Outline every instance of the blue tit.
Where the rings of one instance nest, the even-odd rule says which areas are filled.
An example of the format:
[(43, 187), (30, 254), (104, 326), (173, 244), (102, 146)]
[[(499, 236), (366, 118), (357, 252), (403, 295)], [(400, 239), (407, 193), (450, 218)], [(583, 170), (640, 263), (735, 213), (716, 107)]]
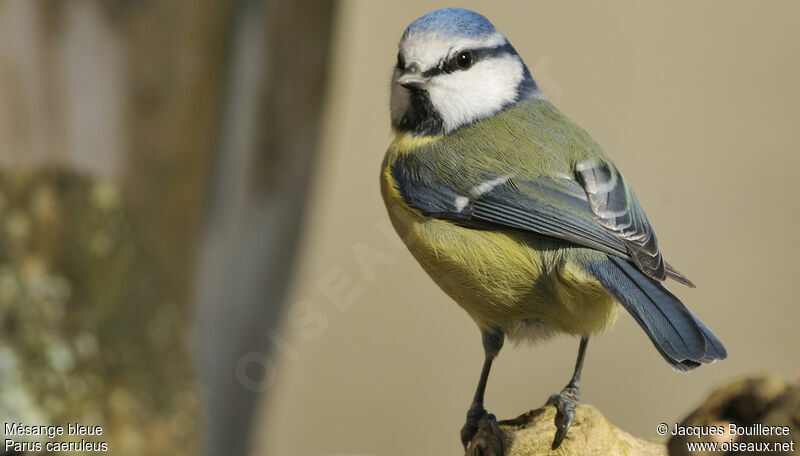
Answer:
[(485, 358), (478, 386), (460, 435), (466, 449), (481, 426), (499, 438), (496, 421), (483, 407), (484, 392), (491, 365), (506, 339), (536, 341), (564, 333), (581, 338), (575, 372), (565, 388), (547, 400), (557, 408), (554, 450), (567, 434), (580, 398), (579, 379), (589, 337), (604, 330), (615, 320), (621, 306), (635, 319), (670, 366), (683, 372), (728, 356), (717, 337), (662, 284), (668, 277), (693, 288), (692, 282), (665, 261), (652, 226), (639, 200), (616, 166), (586, 132), (555, 108), (542, 93), (524, 62), (506, 38), (482, 14), (459, 8), (446, 8), (429, 13), (412, 22), (402, 35), (391, 83), (391, 123), (395, 137), (386, 153), (380, 177), (381, 190), (392, 224), (418, 262), (440, 288), (470, 315), (481, 331)]

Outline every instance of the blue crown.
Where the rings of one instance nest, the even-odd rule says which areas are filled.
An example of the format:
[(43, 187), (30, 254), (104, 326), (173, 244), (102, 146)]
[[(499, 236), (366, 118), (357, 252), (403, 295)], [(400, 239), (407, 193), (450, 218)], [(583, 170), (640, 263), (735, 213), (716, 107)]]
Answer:
[(403, 37), (413, 34), (420, 33), (436, 33), (446, 37), (462, 36), (465, 37), (477, 37), (486, 35), (495, 32), (495, 27), (485, 17), (480, 14), (470, 10), (461, 8), (444, 8), (429, 13), (417, 19), (409, 25), (404, 33)]

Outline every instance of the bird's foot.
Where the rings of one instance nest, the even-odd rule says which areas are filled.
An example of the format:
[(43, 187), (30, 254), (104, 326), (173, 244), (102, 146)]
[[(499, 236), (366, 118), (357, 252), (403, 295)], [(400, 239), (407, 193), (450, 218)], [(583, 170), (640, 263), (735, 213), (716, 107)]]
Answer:
[(503, 437), (494, 415), (489, 413), (481, 406), (477, 406), (473, 405), (467, 413), (467, 420), (460, 432), (462, 442), (467, 456), (503, 456)]
[(580, 388), (576, 385), (568, 385), (559, 393), (554, 394), (548, 399), (547, 404), (556, 406), (557, 412), (555, 419), (556, 433), (552, 445), (553, 450), (557, 449), (565, 438), (570, 427), (574, 420), (576, 407), (580, 401)]

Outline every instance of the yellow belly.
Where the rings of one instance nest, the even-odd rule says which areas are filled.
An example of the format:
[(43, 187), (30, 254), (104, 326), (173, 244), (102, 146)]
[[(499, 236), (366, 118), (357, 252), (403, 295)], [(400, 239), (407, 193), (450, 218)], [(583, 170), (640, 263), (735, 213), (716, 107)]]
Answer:
[(544, 332), (555, 331), (584, 336), (599, 332), (613, 322), (620, 307), (597, 281), (571, 260), (570, 248), (564, 244), (511, 231), (505, 232), (464, 228), (447, 221), (426, 217), (406, 205), (398, 191), (387, 167), (382, 176), (382, 192), (393, 225), (413, 255), (435, 282), (483, 327), (492, 326), (502, 328), (513, 337), (524, 326), (539, 328)]

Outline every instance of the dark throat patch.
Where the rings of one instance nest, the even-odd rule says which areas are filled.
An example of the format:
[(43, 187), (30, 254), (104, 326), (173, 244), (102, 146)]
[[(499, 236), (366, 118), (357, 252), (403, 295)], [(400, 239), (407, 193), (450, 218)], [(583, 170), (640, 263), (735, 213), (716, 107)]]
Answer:
[(398, 122), (394, 122), (393, 127), (397, 130), (403, 132), (408, 132), (418, 136), (436, 135), (444, 133), (443, 119), (433, 106), (427, 92), (420, 90), (410, 90), (409, 94), (410, 98), (408, 107), (404, 115)]

